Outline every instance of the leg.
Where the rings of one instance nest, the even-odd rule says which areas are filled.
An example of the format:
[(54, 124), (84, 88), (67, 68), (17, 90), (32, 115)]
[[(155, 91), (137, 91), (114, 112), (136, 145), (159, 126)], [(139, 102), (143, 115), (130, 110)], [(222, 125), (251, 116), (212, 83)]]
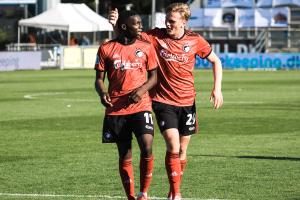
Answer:
[(178, 129), (174, 128), (171, 128), (164, 131), (163, 134), (167, 148), (167, 150), (165, 160), (165, 164), (169, 180), (170, 188), (169, 197), (174, 197), (180, 195), (180, 175), (181, 171), (179, 155), (180, 147), (180, 139)]
[(171, 129), (168, 129), (163, 132), (163, 136), (166, 144), (167, 150), (167, 152), (174, 153), (174, 154), (179, 153), (180, 149), (180, 139), (178, 129), (174, 128), (169, 128)]
[[(180, 148), (179, 152), (180, 164), (180, 183), (181, 185), (182, 176), (187, 162), (186, 155), (187, 149), (191, 136), (182, 136), (181, 134), (180, 139)], [(171, 193), (172, 189), (170, 185), (169, 198), (170, 199), (172, 199), (172, 195), (173, 196), (175, 195)], [(170, 146), (169, 150), (174, 149), (174, 146), (172, 145), (168, 145), (166, 146)], [(170, 147), (173, 146), (173, 148)]]
[(164, 138), (166, 145), (166, 150), (167, 148), (165, 159), (165, 165), (169, 181), (170, 186), (170, 190), (168, 195), (168, 199), (173, 199), (177, 196), (180, 196), (180, 173), (181, 171), (179, 155), (180, 149), (180, 145), (179, 128), (178, 130), (179, 124), (179, 117), (180, 107), (175, 106), (162, 103), (154, 101), (152, 105), (154, 111), (156, 116), (157, 123)]
[(152, 147), (153, 139), (153, 135), (151, 134), (144, 134), (138, 137), (138, 142), (141, 154), (140, 157), (140, 192), (138, 198), (139, 199), (147, 199), (147, 192), (151, 183), (152, 179), (153, 163)]
[(118, 142), (117, 144), (119, 156), (119, 171), (123, 186), (127, 196), (128, 200), (133, 200), (135, 199), (134, 194), (134, 176), (132, 164), (132, 156), (131, 141), (127, 141), (125, 142)]
[(187, 161), (187, 150), (189, 142), (190, 142), (191, 136), (193, 134), (198, 130), (197, 116), (196, 111), (196, 107), (195, 102), (192, 106), (184, 107), (181, 110), (180, 127), (179, 129), (181, 134), (180, 137), (180, 153), (181, 173), (181, 179), (185, 169)]
[(190, 141), (191, 135), (187, 135), (189, 136), (180, 136), (180, 155), (179, 153), (181, 168), (181, 180), (185, 169), (187, 161), (187, 148)]
[(137, 200), (148, 200), (147, 194), (152, 178), (153, 164), (152, 147), (154, 131), (152, 116), (152, 113), (149, 111), (145, 111), (143, 112), (135, 113), (135, 114), (131, 116), (130, 121), (131, 127), (137, 139), (140, 150), (140, 191), (138, 195)]

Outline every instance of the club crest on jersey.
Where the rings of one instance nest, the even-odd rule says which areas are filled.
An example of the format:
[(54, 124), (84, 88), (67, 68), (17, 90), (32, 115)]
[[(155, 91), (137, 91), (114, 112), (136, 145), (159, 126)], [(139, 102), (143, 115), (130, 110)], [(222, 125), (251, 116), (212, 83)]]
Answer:
[(140, 58), (141, 57), (143, 56), (143, 52), (139, 49), (136, 49), (135, 54), (136, 56)]
[(185, 52), (189, 52), (190, 50), (190, 46), (188, 44), (184, 44), (186, 45), (183, 45), (183, 51)]

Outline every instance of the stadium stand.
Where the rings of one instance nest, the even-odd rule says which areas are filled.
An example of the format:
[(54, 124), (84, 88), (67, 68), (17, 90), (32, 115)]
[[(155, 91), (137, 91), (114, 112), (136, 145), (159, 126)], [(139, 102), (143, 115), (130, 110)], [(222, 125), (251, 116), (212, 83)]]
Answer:
[[(204, 25), (199, 27), (191, 27), (191, 29), (203, 35), (209, 42), (218, 44), (220, 52), (235, 52), (239, 51), (238, 44), (241, 46), (246, 45), (248, 49), (246, 49), (245, 53), (250, 52), (264, 53), (265, 52), (300, 52), (300, 5), (285, 3), (282, 1), (276, 1), (284, 3), (275, 5), (274, 2), (270, 5), (265, 5), (262, 7), (257, 7), (257, 1), (253, 1), (252, 5), (245, 7), (245, 5), (232, 7), (223, 7), (215, 3), (221, 1), (205, 0), (203, 1), (194, 1), (193, 9), (198, 6), (194, 3), (198, 3), (202, 10), (219, 9), (223, 12), (222, 16), (223, 24), (227, 23), (227, 26), (222, 27), (218, 24), (215, 26), (208, 27)], [(254, 23), (253, 27), (248, 27), (237, 25), (236, 21), (238, 17), (238, 11), (234, 11), (235, 8), (241, 11), (247, 10), (263, 10), (263, 12), (269, 10), (284, 9), (288, 10), (285, 17), (279, 10), (276, 15), (272, 16), (272, 20), (280, 20), (285, 19), (287, 23), (283, 26), (278, 26), (269, 24), (268, 26), (258, 26)], [(231, 21), (232, 25), (228, 25)]]

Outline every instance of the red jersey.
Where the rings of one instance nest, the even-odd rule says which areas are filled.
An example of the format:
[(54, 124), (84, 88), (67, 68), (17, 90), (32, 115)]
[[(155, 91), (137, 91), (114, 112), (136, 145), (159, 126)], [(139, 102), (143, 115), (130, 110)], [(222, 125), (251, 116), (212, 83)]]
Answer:
[(123, 115), (135, 113), (143, 111), (151, 111), (151, 100), (147, 91), (143, 96), (142, 100), (137, 103), (134, 103), (129, 100), (130, 93), (144, 84), (147, 80), (147, 71), (155, 69), (157, 67), (156, 56), (153, 46), (145, 40), (138, 39), (133, 43), (128, 45), (124, 45), (114, 40), (108, 42), (101, 45), (98, 50), (97, 59), (95, 66), (95, 70), (106, 71), (109, 83), (108, 90), (113, 106), (106, 108), (106, 115)]
[(191, 106), (194, 102), (196, 94), (194, 86), (194, 81), (193, 70), (196, 62), (195, 56), (198, 55), (202, 58), (206, 58), (210, 54), (212, 50), (208, 42), (198, 34), (191, 31), (186, 31), (183, 37), (179, 39), (173, 39), (168, 36), (165, 28), (161, 29), (157, 28), (142, 33), (142, 38), (151, 42), (155, 49), (157, 54), (159, 65), (158, 78), (156, 87), (156, 91), (152, 100), (176, 106)]

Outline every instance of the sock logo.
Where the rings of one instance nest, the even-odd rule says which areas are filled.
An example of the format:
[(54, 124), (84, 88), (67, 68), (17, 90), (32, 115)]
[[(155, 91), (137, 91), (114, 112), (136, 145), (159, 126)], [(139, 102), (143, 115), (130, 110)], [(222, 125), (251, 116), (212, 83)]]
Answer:
[(174, 176), (178, 176), (178, 173), (175, 171), (174, 170), (171, 174), (171, 176), (176, 177)]

